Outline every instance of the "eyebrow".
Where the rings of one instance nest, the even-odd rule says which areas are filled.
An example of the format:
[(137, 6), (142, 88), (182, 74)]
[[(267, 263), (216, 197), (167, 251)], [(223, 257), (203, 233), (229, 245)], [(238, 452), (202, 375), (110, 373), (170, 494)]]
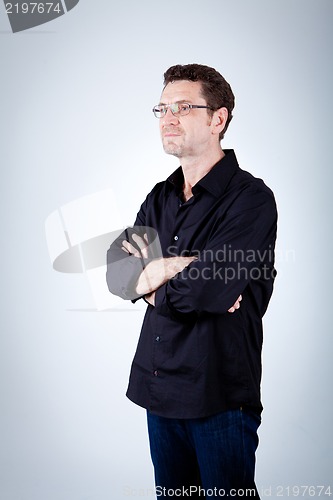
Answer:
[[(187, 103), (191, 104), (191, 99), (185, 99), (181, 100), (175, 101), (176, 102), (171, 104), (178, 104)], [(161, 102), (160, 101), (159, 105), (167, 105), (167, 103)]]

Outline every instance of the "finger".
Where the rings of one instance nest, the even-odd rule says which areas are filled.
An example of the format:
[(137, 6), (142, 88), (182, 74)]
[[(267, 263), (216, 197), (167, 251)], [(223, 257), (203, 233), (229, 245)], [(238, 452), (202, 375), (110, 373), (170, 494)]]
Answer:
[(143, 249), (142, 248), (141, 253), (143, 258), (146, 259), (148, 258), (148, 247), (147, 247)]
[(129, 253), (133, 253), (133, 250), (134, 248), (128, 241), (124, 240), (123, 242), (122, 240), (122, 245)]
[(154, 291), (150, 293), (146, 295), (145, 294), (145, 299), (150, 305), (155, 306), (155, 291)]
[(133, 240), (138, 246), (141, 252), (143, 258), (148, 258), (148, 244), (145, 238), (147, 236), (145, 233), (144, 237), (140, 237), (139, 235), (133, 234), (132, 238)]
[(127, 253), (129, 253), (129, 251), (123, 246), (120, 248)]
[(125, 240), (122, 242), (123, 248), (124, 246), (128, 253), (132, 254), (137, 257), (140, 257), (140, 255), (139, 251), (136, 250), (135, 247)]
[(242, 295), (240, 295), (232, 307), (229, 309), (228, 310), (229, 313), (233, 313), (240, 308), (240, 303), (242, 299)]
[(132, 237), (133, 241), (137, 244), (141, 251), (143, 249), (147, 246), (147, 244), (145, 240), (144, 237), (142, 237), (136, 234), (133, 234)]
[(235, 309), (239, 309), (240, 307), (240, 303), (242, 299), (242, 295), (240, 295), (233, 306)]
[(234, 307), (238, 304), (240, 304), (241, 299), (242, 301), (242, 296), (240, 295), (235, 302)]
[(142, 250), (142, 254), (143, 258), (148, 258), (148, 246), (149, 246), (147, 233), (145, 233), (143, 238), (146, 245), (147, 246), (143, 249)]

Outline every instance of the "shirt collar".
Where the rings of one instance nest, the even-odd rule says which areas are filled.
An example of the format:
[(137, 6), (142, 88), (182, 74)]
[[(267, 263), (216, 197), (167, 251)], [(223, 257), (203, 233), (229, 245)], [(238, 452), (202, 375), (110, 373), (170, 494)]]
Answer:
[[(204, 189), (212, 194), (216, 197), (218, 197), (222, 195), (234, 174), (239, 167), (237, 159), (234, 150), (230, 149), (223, 150), (226, 155), (217, 163), (211, 169), (204, 177), (197, 182), (193, 188), (193, 194), (195, 195), (199, 190)], [(184, 179), (182, 168), (178, 167), (166, 180), (172, 185), (178, 194), (183, 189)]]

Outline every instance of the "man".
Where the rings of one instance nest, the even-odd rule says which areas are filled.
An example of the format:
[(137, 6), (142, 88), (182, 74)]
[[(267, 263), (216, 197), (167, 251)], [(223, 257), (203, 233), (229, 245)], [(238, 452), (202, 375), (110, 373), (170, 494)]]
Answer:
[(144, 298), (148, 305), (132, 367), (127, 395), (135, 403), (147, 409), (148, 429), (158, 497), (189, 496), (193, 498), (219, 498), (224, 495), (239, 498), (246, 496), (259, 497), (254, 483), (255, 453), (258, 442), (257, 432), (262, 408), (260, 399), (262, 320), (272, 292), (275, 273), (273, 265), (277, 218), (276, 207), (273, 194), (263, 181), (240, 169), (233, 150), (222, 150), (220, 142), (232, 118), (234, 96), (228, 83), (215, 69), (201, 65), (174, 66), (166, 70), (161, 102), (152, 109), (159, 122), (164, 151), (178, 157), (181, 165), (167, 180), (156, 185), (142, 205), (133, 228), (127, 230), (112, 244), (108, 253), (107, 281), (110, 291), (126, 299)]

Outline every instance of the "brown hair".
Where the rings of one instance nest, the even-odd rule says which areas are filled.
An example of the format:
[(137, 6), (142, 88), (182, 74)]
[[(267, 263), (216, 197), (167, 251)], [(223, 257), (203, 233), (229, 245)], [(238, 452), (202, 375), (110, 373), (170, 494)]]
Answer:
[(202, 96), (206, 99), (207, 105), (215, 111), (207, 110), (211, 116), (218, 108), (225, 107), (228, 111), (228, 117), (224, 129), (219, 135), (219, 139), (222, 140), (232, 118), (232, 111), (234, 107), (235, 101), (234, 95), (229, 84), (220, 73), (213, 68), (204, 65), (196, 64), (189, 64), (185, 65), (176, 65), (169, 68), (164, 74), (164, 86), (176, 80), (188, 80), (194, 82), (200, 82), (202, 87)]

